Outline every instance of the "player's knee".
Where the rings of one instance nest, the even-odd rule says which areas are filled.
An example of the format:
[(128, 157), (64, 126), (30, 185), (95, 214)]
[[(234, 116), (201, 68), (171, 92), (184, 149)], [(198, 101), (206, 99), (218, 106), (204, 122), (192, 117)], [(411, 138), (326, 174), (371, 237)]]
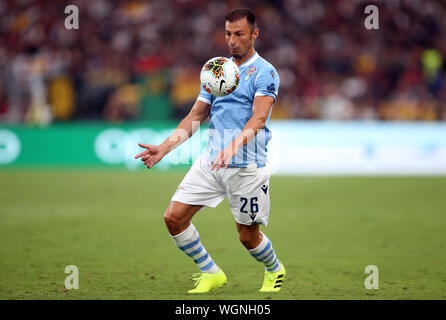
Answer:
[(183, 217), (182, 216), (180, 212), (176, 212), (173, 208), (169, 207), (166, 211), (164, 215), (164, 219), (166, 226), (170, 233), (171, 234), (177, 234), (179, 230), (183, 229), (185, 225), (186, 226), (187, 226), (189, 221)]
[(169, 209), (165, 211), (164, 217), (164, 221), (168, 229), (170, 230), (170, 229), (175, 227), (181, 223), (181, 219), (179, 219), (174, 215), (173, 215)]
[(251, 249), (255, 248), (255, 244), (257, 240), (251, 232), (240, 232), (239, 237), (240, 242), (241, 242), (246, 248)]

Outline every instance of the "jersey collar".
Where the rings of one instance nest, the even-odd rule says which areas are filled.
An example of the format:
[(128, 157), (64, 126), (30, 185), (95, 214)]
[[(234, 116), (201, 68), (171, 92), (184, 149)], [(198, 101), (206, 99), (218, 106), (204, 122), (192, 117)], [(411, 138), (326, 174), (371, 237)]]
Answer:
[[(239, 69), (249, 65), (255, 62), (259, 56), (257, 52), (255, 51), (254, 55), (248, 60), (239, 66)], [(231, 56), (231, 60), (234, 60), (233, 56), (232, 58)]]

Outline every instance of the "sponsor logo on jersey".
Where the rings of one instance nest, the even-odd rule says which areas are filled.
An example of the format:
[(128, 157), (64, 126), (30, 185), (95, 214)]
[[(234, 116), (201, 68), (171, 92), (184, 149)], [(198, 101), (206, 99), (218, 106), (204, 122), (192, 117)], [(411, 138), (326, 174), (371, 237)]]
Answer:
[(275, 87), (274, 83), (271, 83), (266, 89), (268, 92), (275, 93)]

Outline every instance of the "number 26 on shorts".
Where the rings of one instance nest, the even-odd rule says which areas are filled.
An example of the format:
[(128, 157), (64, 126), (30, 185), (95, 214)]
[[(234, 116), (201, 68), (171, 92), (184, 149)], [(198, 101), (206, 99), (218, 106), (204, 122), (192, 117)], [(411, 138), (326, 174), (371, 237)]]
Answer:
[(248, 198), (250, 199), (244, 197), (240, 197), (240, 201), (242, 202), (242, 207), (241, 205), (240, 212), (243, 213), (248, 214), (249, 212), (245, 210), (248, 203), (250, 204), (250, 212), (252, 213), (257, 213), (259, 210), (257, 200), (258, 202), (258, 198), (256, 197)]

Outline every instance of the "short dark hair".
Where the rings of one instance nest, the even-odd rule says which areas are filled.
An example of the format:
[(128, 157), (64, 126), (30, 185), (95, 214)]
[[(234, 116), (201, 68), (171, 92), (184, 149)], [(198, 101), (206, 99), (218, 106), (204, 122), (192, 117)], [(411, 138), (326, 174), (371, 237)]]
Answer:
[(256, 22), (256, 18), (253, 12), (246, 8), (235, 8), (228, 13), (225, 18), (225, 21), (234, 22), (246, 17), (247, 21), (250, 26), (251, 31), (252, 31), (257, 27)]

